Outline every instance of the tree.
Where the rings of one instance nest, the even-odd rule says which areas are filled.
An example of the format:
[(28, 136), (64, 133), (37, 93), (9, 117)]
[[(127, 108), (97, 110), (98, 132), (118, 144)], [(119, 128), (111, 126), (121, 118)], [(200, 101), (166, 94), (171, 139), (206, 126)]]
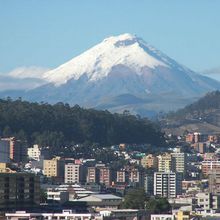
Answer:
[(171, 210), (171, 206), (166, 198), (151, 198), (147, 201), (146, 205), (146, 209), (151, 213), (158, 214), (169, 213)]
[(132, 209), (144, 209), (145, 207), (146, 197), (145, 192), (143, 188), (138, 188), (140, 189), (135, 189), (130, 191), (125, 197), (123, 202), (122, 205), (123, 208)]

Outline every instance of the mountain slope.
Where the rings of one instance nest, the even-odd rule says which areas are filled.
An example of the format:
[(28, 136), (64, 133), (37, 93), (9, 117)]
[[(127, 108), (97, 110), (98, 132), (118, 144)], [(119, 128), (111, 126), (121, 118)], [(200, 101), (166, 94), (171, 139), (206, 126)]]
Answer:
[(108, 38), (92, 48), (55, 69), (47, 72), (43, 75), (43, 79), (49, 83), (35, 89), (26, 92), (21, 96), (27, 100), (36, 101), (43, 101), (53, 103), (61, 101), (67, 102), (71, 104), (78, 104), (86, 107), (107, 108), (112, 111), (121, 112), (126, 109), (134, 113), (139, 113), (143, 115), (148, 112), (165, 111), (173, 110), (183, 106), (193, 101), (207, 92), (216, 89), (220, 89), (220, 83), (216, 81), (200, 75), (183, 66), (148, 44), (140, 38), (130, 34), (125, 34)]
[(205, 96), (201, 98), (197, 101), (176, 112), (168, 114), (168, 115), (165, 119), (161, 121), (161, 123), (165, 129), (170, 132), (171, 130), (173, 133), (180, 134), (187, 130), (192, 132), (213, 133), (220, 133), (220, 91), (215, 91), (206, 94)]

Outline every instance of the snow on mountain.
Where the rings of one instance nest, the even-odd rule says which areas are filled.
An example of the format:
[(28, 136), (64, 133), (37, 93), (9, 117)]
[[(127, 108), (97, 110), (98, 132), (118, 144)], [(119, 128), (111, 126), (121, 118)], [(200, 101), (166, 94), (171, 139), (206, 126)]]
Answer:
[(146, 52), (144, 48), (147, 47), (149, 51), (153, 54), (158, 53), (155, 48), (149, 46), (140, 39), (133, 35), (129, 34), (125, 34), (114, 37), (107, 38), (99, 44), (95, 46), (87, 51), (55, 69), (45, 73), (44, 78), (48, 81), (53, 83), (56, 85), (60, 85), (66, 83), (68, 80), (73, 79), (78, 80), (82, 75), (86, 73), (90, 81), (94, 81), (99, 80), (107, 76), (108, 74), (114, 66), (121, 65), (129, 66), (130, 69), (135, 72), (141, 74), (142, 67), (148, 67), (152, 69), (157, 66), (163, 66), (167, 67), (169, 63), (168, 63), (167, 59), (159, 54), (161, 59), (159, 60), (149, 53)]
[[(100, 43), (78, 56), (60, 66), (55, 69), (45, 72), (42, 78), (48, 83), (37, 88), (18, 94), (25, 99), (32, 101), (43, 101), (51, 103), (64, 102), (72, 104), (78, 104), (85, 107), (90, 107), (102, 109), (107, 109), (114, 112), (121, 112), (125, 109), (143, 115), (157, 111), (165, 111), (174, 110), (192, 102), (208, 92), (214, 90), (220, 89), (220, 83), (207, 77), (198, 74), (178, 63), (147, 43), (142, 39), (134, 35), (128, 34), (124, 34), (107, 38)], [(3, 94), (5, 96), (11, 95), (8, 92)], [(15, 92), (11, 96), (15, 97)]]

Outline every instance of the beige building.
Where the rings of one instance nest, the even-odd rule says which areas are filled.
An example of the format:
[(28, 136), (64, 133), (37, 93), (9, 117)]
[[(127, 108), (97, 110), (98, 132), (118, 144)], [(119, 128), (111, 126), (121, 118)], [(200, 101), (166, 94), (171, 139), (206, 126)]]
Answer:
[(0, 163), (0, 173), (15, 173), (17, 172), (12, 170), (7, 166), (10, 164), (6, 163)]
[(189, 211), (185, 211), (179, 210), (176, 215), (176, 220), (188, 220), (192, 219), (192, 216), (191, 216)]
[(173, 171), (173, 169), (174, 165), (175, 165), (173, 160), (172, 159), (172, 155), (167, 153), (166, 153), (162, 155), (159, 155), (158, 158), (158, 171), (161, 172), (169, 172)]
[(39, 146), (37, 145), (33, 145), (33, 147), (29, 148), (28, 147), (27, 153), (29, 158), (32, 159), (39, 161), (40, 159), (41, 154), (41, 150)]
[(50, 160), (44, 160), (43, 165), (44, 175), (48, 177), (53, 177), (57, 178), (61, 181), (63, 180), (64, 174), (64, 162), (60, 157), (56, 157)]
[(158, 159), (157, 157), (152, 155), (153, 154), (151, 154), (144, 156), (141, 160), (141, 165), (145, 168), (153, 168), (157, 169), (158, 167)]

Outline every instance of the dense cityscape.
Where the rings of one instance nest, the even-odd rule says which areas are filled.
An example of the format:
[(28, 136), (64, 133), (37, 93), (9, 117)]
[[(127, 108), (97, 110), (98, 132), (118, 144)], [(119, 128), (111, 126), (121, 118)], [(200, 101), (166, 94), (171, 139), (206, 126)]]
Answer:
[[(132, 218), (137, 217), (141, 219), (162, 219), (166, 215), (168, 219), (188, 219), (201, 216), (214, 216), (220, 219), (220, 163), (219, 159), (220, 135), (212, 135), (197, 133), (190, 133), (178, 137), (169, 135), (167, 141), (175, 139), (178, 145), (163, 152), (157, 152), (153, 154), (149, 154), (138, 151), (138, 145), (131, 145), (124, 143), (108, 147), (121, 161), (109, 161), (105, 164), (100, 158), (99, 162), (93, 158), (79, 158), (79, 159), (48, 155), (47, 150), (49, 146), (44, 147), (37, 144), (27, 148), (20, 140), (12, 137), (2, 138), (0, 142), (1, 151), (0, 164), (0, 180), (1, 184), (0, 199), (0, 208), (8, 219), (32, 217), (38, 219), (59, 219), (84, 218), (104, 219), (109, 217), (116, 218)], [(12, 210), (16, 210), (13, 214)]]
[(220, 1), (216, 0), (173, 1), (165, 0), (113, 0), (109, 1), (93, 0), (18, 0), (0, 1), (0, 220), (220, 220), (220, 67), (219, 63), (220, 51), (220, 12)]

